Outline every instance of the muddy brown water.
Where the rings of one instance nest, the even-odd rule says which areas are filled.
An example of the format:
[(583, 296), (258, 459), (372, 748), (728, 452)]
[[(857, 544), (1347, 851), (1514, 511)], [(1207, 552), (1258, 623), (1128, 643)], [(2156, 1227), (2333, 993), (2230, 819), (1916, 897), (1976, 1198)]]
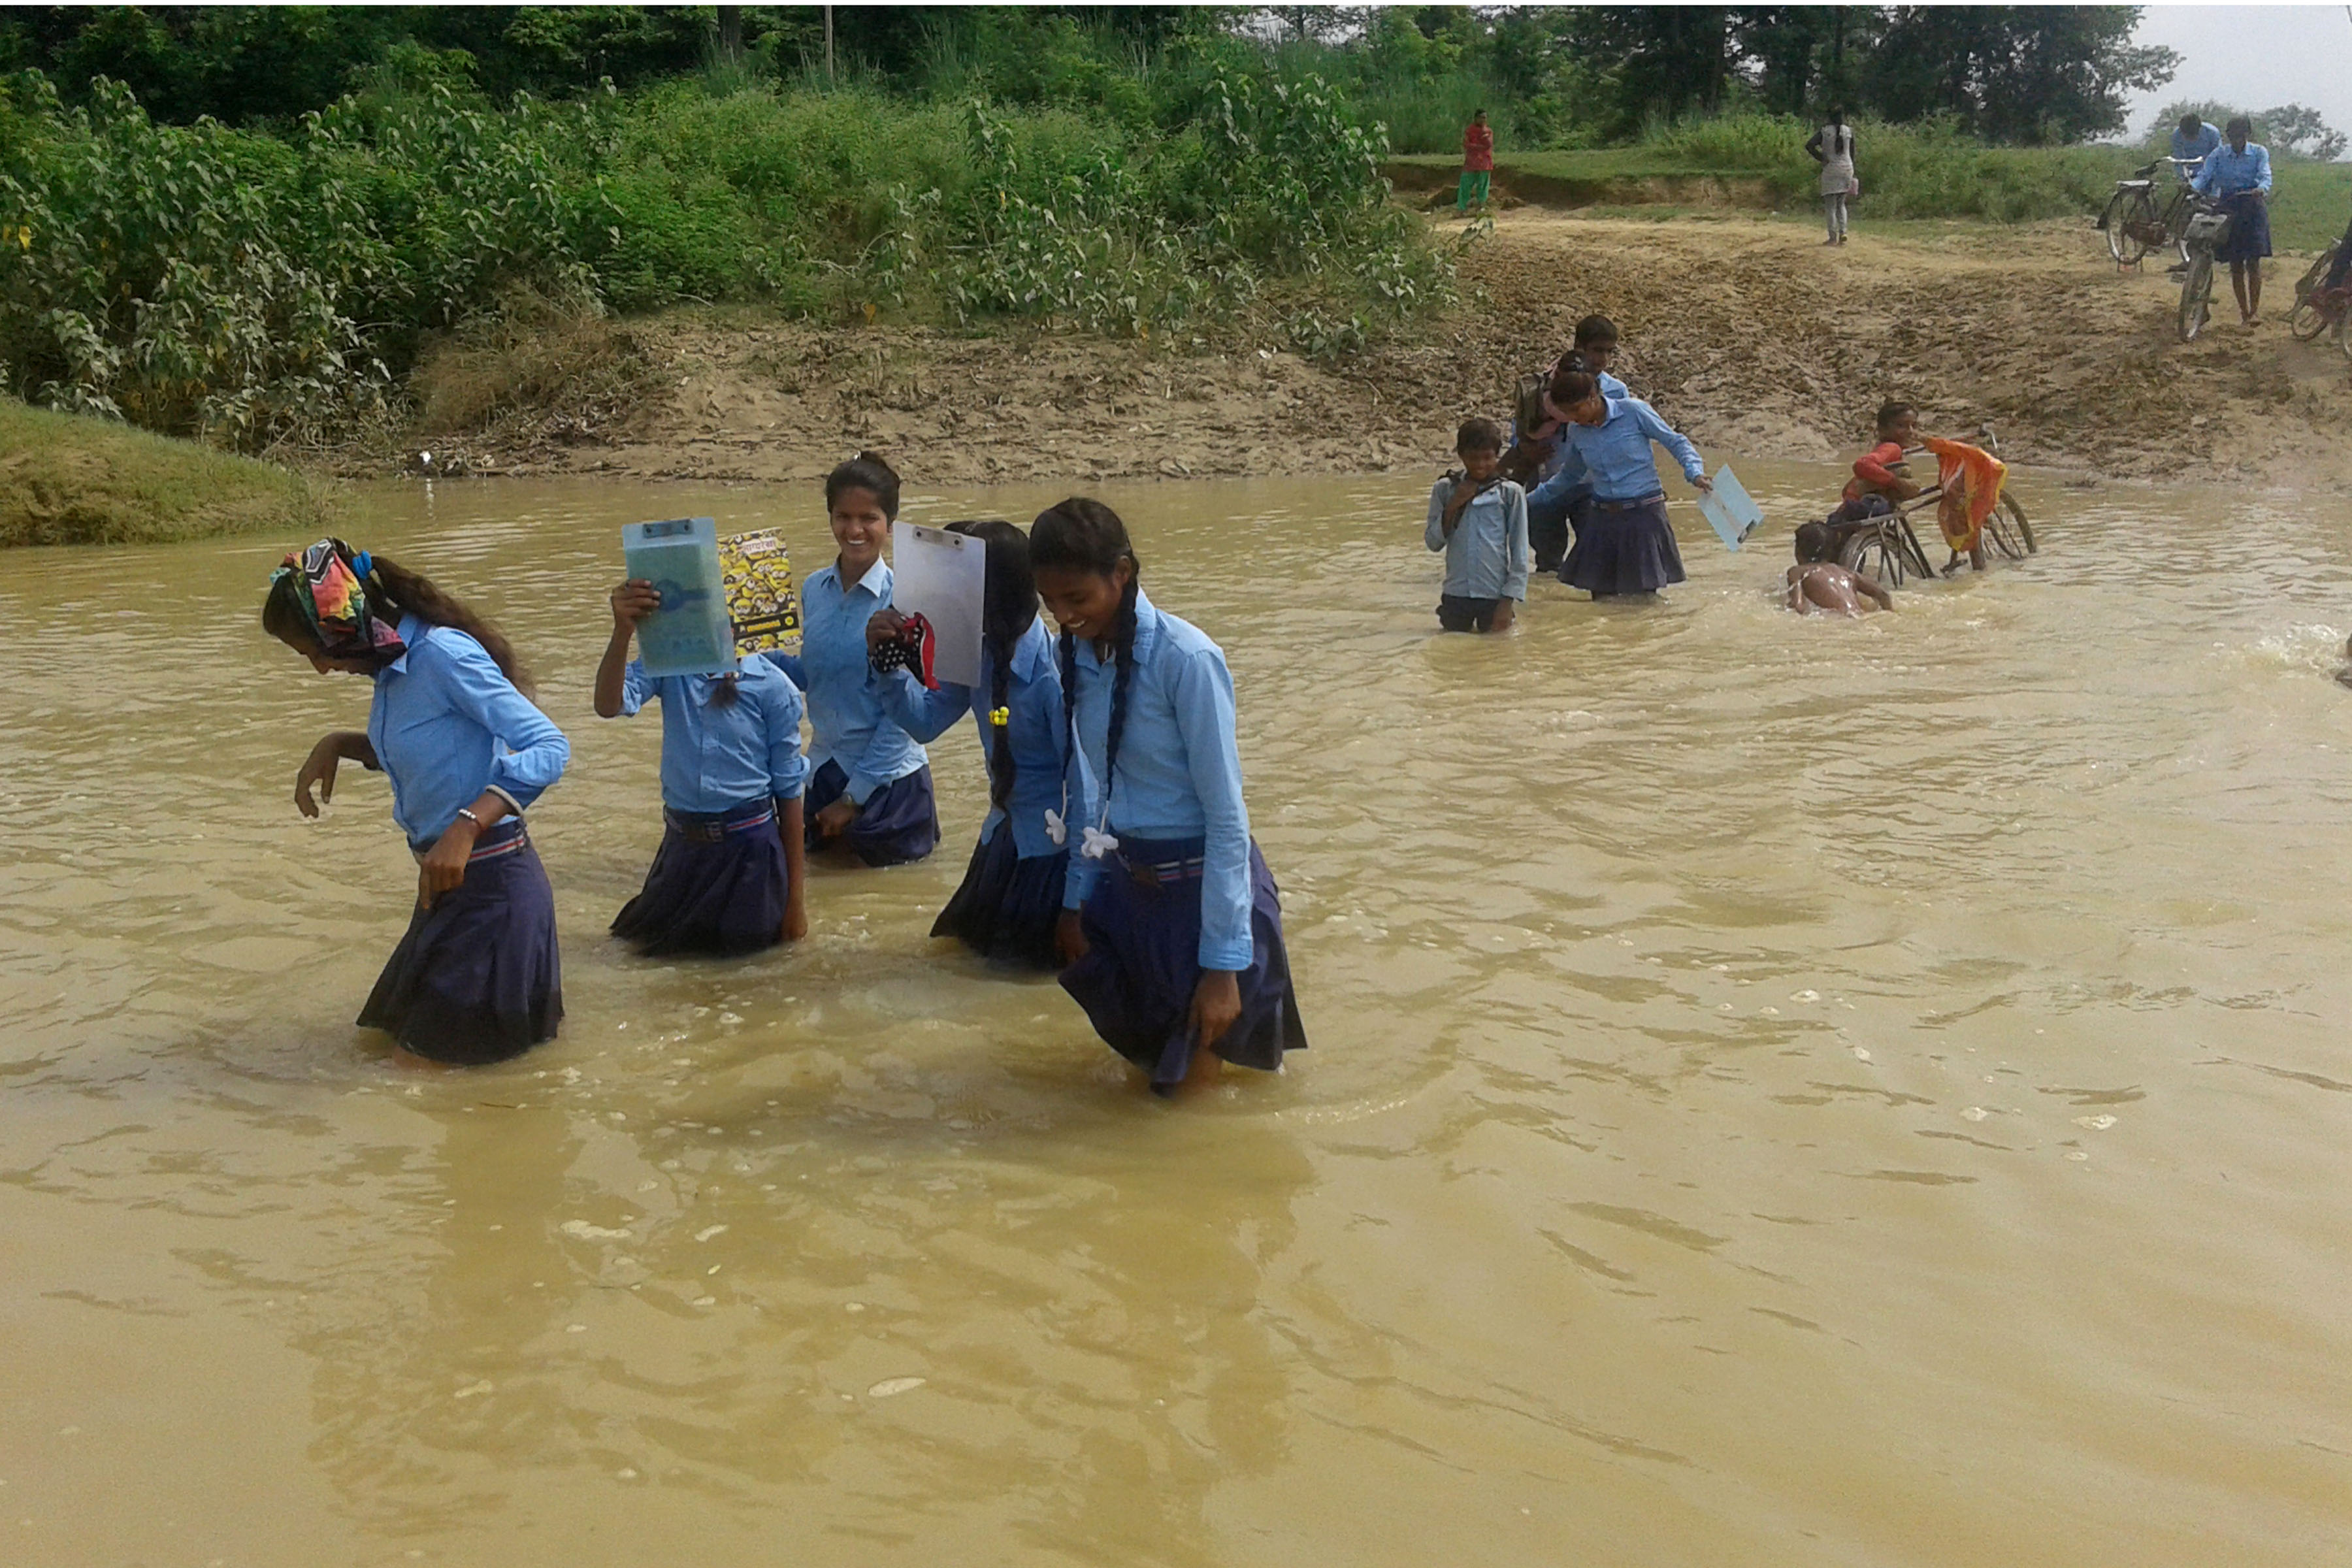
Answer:
[[(560, 1042), (488, 1071), (403, 1072), (349, 1022), (403, 922), (413, 877), (378, 779), (351, 774), (323, 822), (299, 820), (288, 787), (311, 738), (361, 721), (364, 687), (313, 675), (259, 635), (254, 612), (281, 541), (0, 557), (0, 1561), (32, 1565), (599, 1563), (1160, 1564), (2309, 1564), (2352, 1560), (2351, 1066), (2346, 1053), (2350, 695), (2329, 679), (2351, 612), (2352, 542), (2294, 499), (2035, 487), (2045, 553), (1855, 625), (1801, 621), (1773, 607), (1789, 522), (1832, 482), (1827, 469), (1757, 469), (1773, 531), (1735, 557), (1676, 501), (1692, 580), (1660, 608), (1597, 607), (1545, 583), (1511, 638), (1436, 637), (1418, 480), (1116, 487), (1160, 602), (1211, 629), (1236, 671), (1252, 818), (1280, 881), (1314, 1048), (1288, 1074), (1172, 1110), (1140, 1094), (1050, 981), (1006, 981), (925, 939), (982, 814), (977, 750), (963, 731), (936, 747), (949, 842), (928, 866), (815, 875), (804, 944), (734, 965), (640, 962), (601, 937), (656, 843), (658, 722), (599, 723), (587, 709), (621, 522), (698, 510), (787, 531), (803, 573), (829, 557), (811, 493), (581, 484), (385, 489), (351, 531), (478, 596), (536, 662), (575, 762), (532, 817), (562, 917), (569, 1016)], [(1034, 512), (1044, 490), (913, 496), (910, 517)]]

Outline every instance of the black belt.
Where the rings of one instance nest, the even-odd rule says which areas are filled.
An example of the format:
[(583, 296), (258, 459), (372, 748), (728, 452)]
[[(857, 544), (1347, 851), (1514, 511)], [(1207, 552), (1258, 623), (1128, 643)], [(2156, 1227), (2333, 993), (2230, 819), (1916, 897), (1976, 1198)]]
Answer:
[(1593, 503), (1598, 509), (1605, 510), (1625, 510), (1646, 506), (1664, 500), (1665, 497), (1662, 490), (1643, 497), (1628, 500), (1612, 500), (1595, 497)]

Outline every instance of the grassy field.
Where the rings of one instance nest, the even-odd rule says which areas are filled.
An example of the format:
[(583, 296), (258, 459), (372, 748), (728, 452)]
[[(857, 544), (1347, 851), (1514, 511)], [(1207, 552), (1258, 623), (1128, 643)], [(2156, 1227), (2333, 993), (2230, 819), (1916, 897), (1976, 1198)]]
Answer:
[[(1861, 220), (1963, 218), (2011, 222), (2096, 214), (2118, 179), (2142, 161), (2134, 152), (2104, 148), (2042, 149), (1937, 148), (1925, 138), (1887, 136), (1884, 158), (1874, 166), (1873, 142), (1864, 142), (1860, 168), (1865, 195), (1855, 214)], [(1738, 205), (1810, 208), (1816, 199), (1814, 167), (1796, 142), (1769, 168), (1754, 156), (1709, 159), (1700, 148), (1668, 142), (1613, 149), (1497, 153), (1497, 180), (1525, 199), (1611, 209), (1625, 216), (1652, 191), (1665, 204), (1694, 205), (1709, 199)], [(2273, 208), (2273, 245), (2282, 251), (2316, 252), (2339, 237), (2352, 214), (2352, 163), (2282, 162), (2276, 165)], [(1458, 156), (1428, 154), (1392, 158), (1386, 167), (1401, 187), (1429, 189), (1459, 168)]]
[(318, 483), (288, 469), (99, 418), (33, 409), (13, 399), (0, 398), (0, 545), (157, 542), (268, 528), (307, 541), (324, 531), (331, 512), (329, 492)]

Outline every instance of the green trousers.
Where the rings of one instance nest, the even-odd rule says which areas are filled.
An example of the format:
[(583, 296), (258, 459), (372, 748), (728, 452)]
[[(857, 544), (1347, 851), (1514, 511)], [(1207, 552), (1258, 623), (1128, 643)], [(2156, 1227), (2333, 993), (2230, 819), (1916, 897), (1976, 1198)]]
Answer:
[(1484, 205), (1488, 201), (1491, 175), (1489, 171), (1475, 171), (1465, 169), (1461, 174), (1457, 195), (1457, 212), (1465, 211), (1474, 204)]

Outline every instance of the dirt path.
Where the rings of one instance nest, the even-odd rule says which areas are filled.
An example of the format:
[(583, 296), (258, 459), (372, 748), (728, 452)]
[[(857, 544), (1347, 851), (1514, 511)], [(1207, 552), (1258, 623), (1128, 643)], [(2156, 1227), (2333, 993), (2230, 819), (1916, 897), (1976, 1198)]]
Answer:
[(1713, 454), (1829, 458), (1856, 447), (1883, 397), (1917, 401), (1929, 428), (1965, 433), (1990, 423), (2012, 460), (2116, 479), (2215, 478), (2335, 490), (2352, 489), (2352, 368), (2333, 347), (2294, 344), (2282, 324), (2302, 260), (2278, 259), (2264, 325), (2248, 331), (2225, 297), (2202, 342), (2183, 347), (2170, 336), (2177, 289), (2158, 267), (2119, 277), (2086, 223), (1858, 234), (1843, 250), (1826, 250), (1807, 226), (1739, 216), (1651, 221), (1581, 217), (1529, 207), (1506, 214), (1464, 263), (1465, 308), (1423, 342), (1330, 371), (1280, 353), (1171, 356), (1073, 334), (968, 337), (915, 329), (823, 329), (744, 312), (685, 312), (632, 324), (660, 390), (617, 417), (561, 410), (455, 444), (476, 471), (584, 472), (695, 479), (805, 480), (860, 446), (878, 447), (932, 482), (1426, 469), (1443, 463), (1460, 417), (1503, 411), (1511, 377), (1556, 353), (1580, 313), (1605, 310), (1625, 331), (1627, 379)]

